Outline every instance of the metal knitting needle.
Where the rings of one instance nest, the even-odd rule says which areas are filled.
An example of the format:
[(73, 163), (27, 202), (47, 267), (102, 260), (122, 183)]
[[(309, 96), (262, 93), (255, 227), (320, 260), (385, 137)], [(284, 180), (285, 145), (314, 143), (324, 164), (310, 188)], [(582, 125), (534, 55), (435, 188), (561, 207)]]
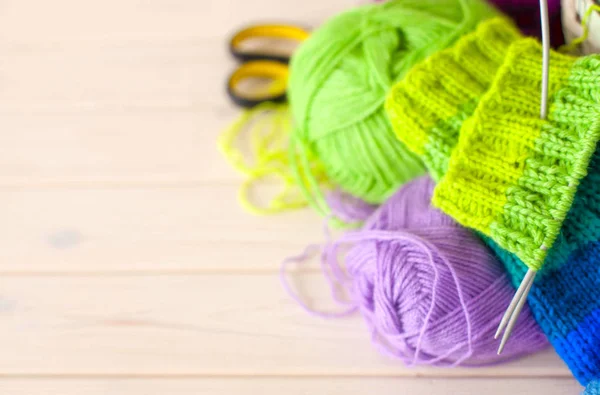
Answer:
[(540, 112), (540, 118), (544, 121), (547, 117), (548, 87), (549, 85), (549, 66), (550, 44), (549, 21), (547, 0), (540, 0), (540, 12), (541, 18), (542, 38), (543, 54), (542, 77), (541, 99)]
[[(513, 330), (521, 311), (524, 306), (536, 276), (537, 272), (529, 268), (503, 317), (494, 338), (498, 338), (499, 334), (505, 329), (498, 351), (498, 355), (501, 354)], [(549, 53), (550, 49), (549, 34), (549, 21), (547, 0), (540, 0), (540, 12), (542, 32), (543, 57), (542, 72), (541, 102), (540, 109), (540, 118), (543, 120), (547, 118), (548, 86), (549, 76)], [(546, 245), (542, 245), (540, 249), (546, 249)]]
[(513, 312), (522, 298), (528, 287), (533, 281), (535, 277), (535, 271), (529, 270), (526, 274), (512, 299), (510, 304), (503, 316), (494, 338), (497, 339), (501, 332), (503, 331), (511, 317)]
[(501, 354), (516, 324), (518, 318), (524, 306), (534, 281), (536, 274), (534, 270), (529, 269), (526, 275), (531, 277), (528, 281), (523, 280), (519, 288), (522, 292), (520, 295), (516, 294), (511, 302), (511, 304), (505, 313), (501, 327), (498, 328), (495, 338), (497, 338), (502, 329), (506, 324), (506, 329), (502, 338), (498, 351), (498, 355)]

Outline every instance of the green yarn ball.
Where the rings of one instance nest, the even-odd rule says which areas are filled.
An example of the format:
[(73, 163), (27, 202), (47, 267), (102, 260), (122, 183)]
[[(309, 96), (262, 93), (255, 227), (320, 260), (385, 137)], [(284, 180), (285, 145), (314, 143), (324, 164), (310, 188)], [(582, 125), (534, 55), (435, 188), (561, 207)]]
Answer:
[(393, 0), (385, 3), (365, 5), (343, 13), (330, 20), (312, 34), (300, 47), (291, 60), (288, 94), (295, 126), (291, 140), (290, 160), (300, 185), (311, 203), (323, 213), (329, 213), (329, 209), (315, 180), (310, 175), (311, 161), (317, 160), (324, 168), (330, 181), (351, 194), (371, 203), (381, 203), (402, 184), (425, 172), (423, 165), (395, 136), (384, 110), (384, 101), (391, 86), (403, 77), (410, 68), (431, 54), (447, 47), (464, 34), (473, 30), (480, 21), (497, 15), (497, 11), (483, 0)]

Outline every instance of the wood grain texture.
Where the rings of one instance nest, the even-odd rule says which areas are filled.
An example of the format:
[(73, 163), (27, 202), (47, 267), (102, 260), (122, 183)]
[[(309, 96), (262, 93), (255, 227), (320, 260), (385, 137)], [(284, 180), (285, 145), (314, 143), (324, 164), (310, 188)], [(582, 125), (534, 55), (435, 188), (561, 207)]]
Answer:
[(0, 226), (0, 273), (20, 272), (114, 272), (235, 271), (246, 272), (254, 270), (277, 272), (284, 257), (300, 253), (307, 244), (323, 242), (322, 220), (310, 210), (299, 211), (276, 217), (256, 217), (243, 212), (237, 205), (236, 198), (237, 182), (186, 187), (174, 185), (152, 188), (127, 187), (68, 189), (30, 189), (0, 190), (0, 218), (4, 218), (4, 225)]
[[(512, 363), (474, 369), (407, 368), (397, 361), (378, 354), (370, 343), (368, 333), (359, 316), (338, 320), (326, 320), (308, 316), (284, 292), (275, 274), (227, 274), (102, 276), (6, 276), (0, 279), (1, 311), (0, 318), (0, 371), (5, 374), (150, 375), (239, 375), (382, 376), (438, 376), (570, 377), (567, 369), (551, 350)], [(315, 309), (327, 311), (336, 309), (322, 275), (297, 273), (291, 281)]]
[[(65, 0), (50, 5), (29, 0), (1, 2), (0, 50), (3, 54), (0, 100), (0, 129), (20, 131), (0, 136), (0, 185), (113, 182), (150, 183), (237, 179), (214, 149), (216, 136), (237, 113), (224, 94), (226, 77), (236, 65), (227, 52), (227, 37), (236, 29), (253, 21), (274, 20), (294, 21), (313, 27), (330, 15), (357, 3), (349, 0), (337, 0), (309, 6), (290, 1), (278, 2), (271, 0), (207, 2), (181, 1), (110, 1), (97, 4)], [(34, 15), (25, 13), (32, 8), (37, 9)], [(28, 23), (21, 22), (26, 14)]]
[[(98, 3), (85, 3), (75, 0), (60, 0), (50, 3), (33, 0), (4, 0), (0, 5), (3, 20), (2, 31), (5, 37), (13, 42), (26, 44), (37, 43), (54, 44), (58, 46), (84, 42), (92, 44), (121, 43), (131, 41), (151, 41), (162, 38), (178, 39), (193, 37), (201, 37), (212, 38), (221, 42), (236, 28), (243, 24), (276, 20), (316, 26), (332, 15), (366, 1), (358, 0), (331, 0), (324, 2), (311, 0), (305, 3), (288, 0), (279, 1), (265, 0), (242, 1), (238, 0), (225, 0), (217, 2), (185, 0), (109, 0)], [(28, 24), (24, 24), (26, 16)]]
[(242, 178), (230, 168), (216, 148), (216, 139), (219, 133), (233, 117), (235, 113), (231, 110), (228, 117), (207, 116), (214, 110), (199, 110), (195, 113), (172, 111), (109, 111), (105, 114), (86, 114), (85, 110), (70, 114), (61, 113), (41, 114), (5, 114), (0, 116), (0, 127), (4, 130), (15, 130), (19, 133), (0, 133), (0, 187), (44, 186), (49, 187), (83, 187), (91, 185), (128, 186), (143, 185), (188, 184), (227, 181), (237, 181)]
[(576, 394), (581, 391), (581, 387), (570, 380), (538, 378), (532, 379), (516, 379), (497, 381), (482, 379), (378, 378), (324, 378), (320, 379), (308, 378), (255, 378), (251, 379), (224, 378), (216, 379), (104, 379), (50, 380), (46, 379), (26, 380), (19, 379), (9, 380), (0, 380), (0, 392), (12, 395), (144, 395), (163, 395), (167, 394), (188, 395), (209, 395), (270, 394), (302, 395), (325, 394), (363, 395), (367, 394), (388, 395), (420, 395), (443, 394), (461, 395), (480, 394), (495, 394), (529, 395), (534, 394), (555, 395)]
[[(240, 177), (229, 168), (216, 149), (216, 136), (239, 112), (224, 95), (225, 78), (236, 65), (227, 53), (226, 38), (236, 29), (251, 22), (290, 21), (313, 27), (335, 13), (368, 0), (221, 0), (107, 0), (102, 2), (18, 0), (0, 1), (0, 224), (0, 393), (9, 395), (242, 394), (432, 394), (576, 393), (581, 389), (552, 349), (508, 364), (477, 369), (407, 368), (375, 351), (359, 315), (345, 320), (323, 320), (307, 315), (284, 293), (277, 276), (281, 259), (299, 252), (307, 243), (322, 242), (322, 219), (308, 210), (267, 218), (252, 217), (240, 210), (235, 197)], [(333, 309), (328, 289), (315, 261), (295, 270), (290, 280), (315, 309)]]

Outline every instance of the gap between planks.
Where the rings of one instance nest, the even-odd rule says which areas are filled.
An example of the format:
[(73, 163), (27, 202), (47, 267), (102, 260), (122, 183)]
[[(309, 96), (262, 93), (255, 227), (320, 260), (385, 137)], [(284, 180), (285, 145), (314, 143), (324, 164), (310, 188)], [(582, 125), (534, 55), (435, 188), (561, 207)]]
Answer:
[[(399, 361), (380, 355), (370, 343), (369, 334), (359, 315), (339, 320), (326, 320), (308, 316), (285, 294), (275, 275), (188, 275), (184, 276), (56, 277), (0, 277), (0, 372), (2, 376), (124, 376), (232, 377), (236, 376), (373, 377), (572, 377), (564, 364), (551, 349), (510, 363), (489, 367), (448, 369), (428, 367), (407, 368)], [(317, 274), (303, 274), (294, 277), (293, 283), (315, 308), (329, 310), (335, 309), (328, 289)]]
[(495, 380), (479, 379), (451, 379), (367, 378), (332, 378), (302, 379), (286, 377), (269, 379), (264, 378), (240, 379), (84, 379), (67, 380), (62, 378), (25, 380), (21, 379), (0, 379), (0, 392), (15, 395), (104, 395), (108, 393), (112, 395), (162, 395), (167, 394), (194, 395), (209, 394), (230, 395), (243, 393), (300, 395), (313, 394), (327, 394), (362, 395), (367, 394), (390, 395), (428, 395), (439, 392), (442, 387), (447, 394), (460, 395), (478, 394), (497, 395), (511, 394), (518, 395), (537, 393), (548, 395), (577, 394), (582, 388), (573, 380), (532, 378), (528, 379)]
[[(256, 217), (241, 210), (236, 199), (238, 184), (231, 182), (194, 187), (105, 189), (101, 187), (90, 189), (0, 190), (0, 216), (3, 220), (0, 230), (0, 273), (20, 275), (27, 273), (116, 273), (232, 272), (276, 272), (286, 257), (300, 253), (309, 244), (324, 242), (323, 219), (309, 209), (268, 217)], [(301, 269), (312, 270), (318, 266), (316, 257)]]

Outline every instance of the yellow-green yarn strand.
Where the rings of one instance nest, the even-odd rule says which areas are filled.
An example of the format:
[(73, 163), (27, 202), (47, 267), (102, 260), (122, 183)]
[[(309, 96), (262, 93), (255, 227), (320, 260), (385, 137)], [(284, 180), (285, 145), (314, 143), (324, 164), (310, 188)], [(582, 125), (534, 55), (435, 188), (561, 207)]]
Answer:
[[(238, 192), (238, 199), (244, 210), (257, 215), (268, 215), (305, 207), (308, 203), (306, 199), (296, 186), (296, 178), (290, 170), (290, 157), (287, 149), (289, 134), (291, 127), (289, 109), (287, 105), (266, 102), (250, 110), (246, 110), (219, 136), (218, 145), (221, 152), (232, 166), (246, 177)], [(262, 180), (275, 177), (281, 181), (282, 190), (264, 206), (254, 203), (250, 198), (250, 190)], [(239, 147), (245, 136), (249, 146), (249, 150), (254, 162), (250, 163)], [(323, 171), (318, 166), (313, 169), (315, 182), (326, 183)]]
[(582, 36), (575, 39), (570, 43), (562, 46), (559, 49), (561, 52), (572, 53), (577, 51), (580, 45), (588, 39), (589, 35), (589, 19), (591, 15), (594, 11), (600, 12), (600, 5), (592, 4), (586, 11), (582, 20), (581, 25), (583, 29), (583, 33)]
[(296, 146), (296, 142), (293, 135), (290, 140), (288, 155), (290, 159), (290, 169), (295, 178), (298, 187), (303, 194), (308, 204), (318, 211), (318, 213), (325, 216), (329, 214), (328, 206), (321, 191), (321, 187), (310, 170), (312, 165), (309, 160), (306, 152), (306, 148), (302, 145)]

